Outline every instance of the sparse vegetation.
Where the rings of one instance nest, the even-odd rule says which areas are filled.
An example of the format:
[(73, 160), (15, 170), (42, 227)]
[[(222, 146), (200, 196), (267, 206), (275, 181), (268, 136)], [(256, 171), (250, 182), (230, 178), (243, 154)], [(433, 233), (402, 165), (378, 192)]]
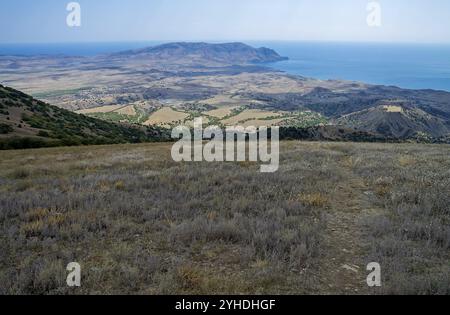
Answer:
[[(133, 293), (271, 294), (352, 293), (382, 294), (389, 293), (449, 294), (450, 257), (449, 204), (449, 146), (398, 144), (308, 143), (282, 142), (280, 172), (272, 174), (261, 174), (257, 163), (174, 163), (170, 157), (170, 144), (152, 144), (57, 148), (22, 151), (4, 151), (0, 158), (0, 293), (58, 294)], [(83, 266), (83, 286), (72, 290), (65, 286), (65, 265), (75, 260)], [(365, 283), (365, 266), (373, 260), (382, 264), (383, 288), (369, 289)], [(341, 268), (345, 264), (356, 265), (360, 270), (355, 272)]]
[(375, 261), (379, 261), (384, 269), (386, 284), (381, 292), (392, 294), (450, 294), (450, 222), (450, 193), (448, 189), (450, 185), (450, 175), (449, 171), (450, 161), (447, 150), (440, 150), (436, 147), (428, 147), (428, 150), (410, 146), (383, 152), (382, 159), (362, 152), (358, 153), (366, 163), (356, 166), (355, 171), (365, 177), (368, 185), (375, 188), (374, 202), (382, 211), (365, 221), (367, 228), (370, 232), (371, 242), (369, 258)]

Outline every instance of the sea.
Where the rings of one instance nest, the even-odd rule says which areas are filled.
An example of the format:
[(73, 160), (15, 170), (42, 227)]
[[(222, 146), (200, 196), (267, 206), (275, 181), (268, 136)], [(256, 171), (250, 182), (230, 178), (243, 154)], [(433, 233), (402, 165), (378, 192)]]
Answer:
[[(246, 41), (246, 43), (255, 47), (266, 47), (274, 49), (281, 55), (289, 58), (289, 60), (266, 64), (270, 67), (290, 74), (325, 80), (332, 79), (348, 80), (376, 84), (396, 86), (411, 89), (430, 89), (450, 91), (450, 44), (414, 44), (380, 43), (359, 43), (296, 41)], [(20, 55), (24, 56), (39, 55), (91, 56), (158, 45), (164, 43), (153, 41), (135, 42), (79, 43), (49, 44), (0, 44), (0, 55)]]

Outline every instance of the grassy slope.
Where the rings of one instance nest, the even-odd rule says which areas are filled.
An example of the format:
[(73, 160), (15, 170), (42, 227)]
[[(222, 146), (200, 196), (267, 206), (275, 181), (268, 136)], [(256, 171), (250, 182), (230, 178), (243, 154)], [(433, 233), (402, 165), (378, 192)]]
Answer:
[(404, 109), (400, 112), (388, 112), (380, 107), (376, 107), (364, 111), (351, 114), (337, 120), (339, 124), (360, 130), (378, 133), (388, 136), (403, 139), (408, 139), (415, 138), (421, 134), (429, 138), (438, 138), (444, 135), (448, 134), (449, 130), (444, 121), (430, 115), (419, 109)]
[(167, 135), (158, 128), (122, 125), (111, 123), (81, 115), (44, 103), (16, 90), (0, 85), (0, 132), (2, 136), (0, 140), (0, 149), (69, 145), (105, 144), (124, 143), (129, 142), (134, 143), (159, 140)]
[[(323, 143), (282, 142), (280, 172), (273, 174), (261, 174), (256, 163), (210, 163), (176, 164), (170, 158), (170, 144), (148, 144), (58, 148), (2, 152), (0, 159), (0, 293), (171, 293), (364, 293), (371, 294), (394, 293), (450, 293), (450, 233), (449, 192), (450, 147), (444, 145)], [(67, 289), (65, 265), (75, 260), (82, 265), (82, 288)], [(383, 287), (374, 289), (366, 286), (366, 264), (378, 261), (382, 265)], [(353, 271), (342, 267), (346, 264), (355, 266)]]

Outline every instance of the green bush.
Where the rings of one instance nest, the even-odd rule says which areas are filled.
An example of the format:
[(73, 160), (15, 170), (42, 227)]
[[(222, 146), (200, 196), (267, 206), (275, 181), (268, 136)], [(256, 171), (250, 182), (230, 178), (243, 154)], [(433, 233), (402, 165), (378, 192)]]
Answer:
[(47, 131), (41, 130), (40, 130), (37, 135), (37, 136), (47, 138), (51, 137), (49, 133)]
[(9, 125), (1, 123), (0, 124), (0, 134), (7, 134), (13, 132), (14, 129)]
[(52, 142), (43, 140), (38, 138), (26, 137), (24, 138), (15, 138), (0, 140), (0, 150), (24, 149), (38, 148), (45, 147), (49, 147), (61, 145), (61, 143), (57, 142)]

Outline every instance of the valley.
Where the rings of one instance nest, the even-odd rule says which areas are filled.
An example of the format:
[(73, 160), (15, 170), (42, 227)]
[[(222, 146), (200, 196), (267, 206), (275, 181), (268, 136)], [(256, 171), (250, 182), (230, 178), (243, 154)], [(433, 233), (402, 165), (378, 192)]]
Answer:
[(203, 117), (211, 124), (222, 126), (237, 124), (264, 126), (273, 125), (304, 128), (328, 125), (340, 126), (403, 140), (410, 139), (425, 141), (448, 141), (450, 132), (450, 92), (423, 90), (407, 90), (389, 86), (377, 86), (356, 82), (315, 79), (289, 75), (265, 67), (264, 62), (285, 60), (274, 51), (258, 50), (242, 44), (174, 43), (150, 48), (92, 57), (42, 56), (28, 57), (0, 56), (0, 82), (58, 107), (113, 122), (155, 126), (169, 128), (179, 124), (190, 125), (194, 117)]
[[(450, 281), (449, 257), (450, 147), (446, 144), (425, 144), (431, 142), (448, 142), (450, 123), (450, 93), (430, 90), (413, 90), (336, 80), (320, 80), (290, 75), (267, 68), (264, 63), (285, 59), (272, 50), (256, 49), (240, 44), (175, 43), (161, 46), (92, 57), (42, 56), (0, 56), (0, 150), (0, 215), (0, 294), (382, 294), (448, 294)], [(280, 126), (280, 151), (278, 172), (261, 174), (258, 162), (175, 162), (171, 154), (170, 129), (181, 124), (191, 127), (194, 119), (201, 117), (206, 125)], [(82, 268), (82, 286), (74, 289), (66, 285), (66, 265), (75, 260)], [(366, 267), (374, 261), (382, 267), (382, 287), (368, 288)]]

